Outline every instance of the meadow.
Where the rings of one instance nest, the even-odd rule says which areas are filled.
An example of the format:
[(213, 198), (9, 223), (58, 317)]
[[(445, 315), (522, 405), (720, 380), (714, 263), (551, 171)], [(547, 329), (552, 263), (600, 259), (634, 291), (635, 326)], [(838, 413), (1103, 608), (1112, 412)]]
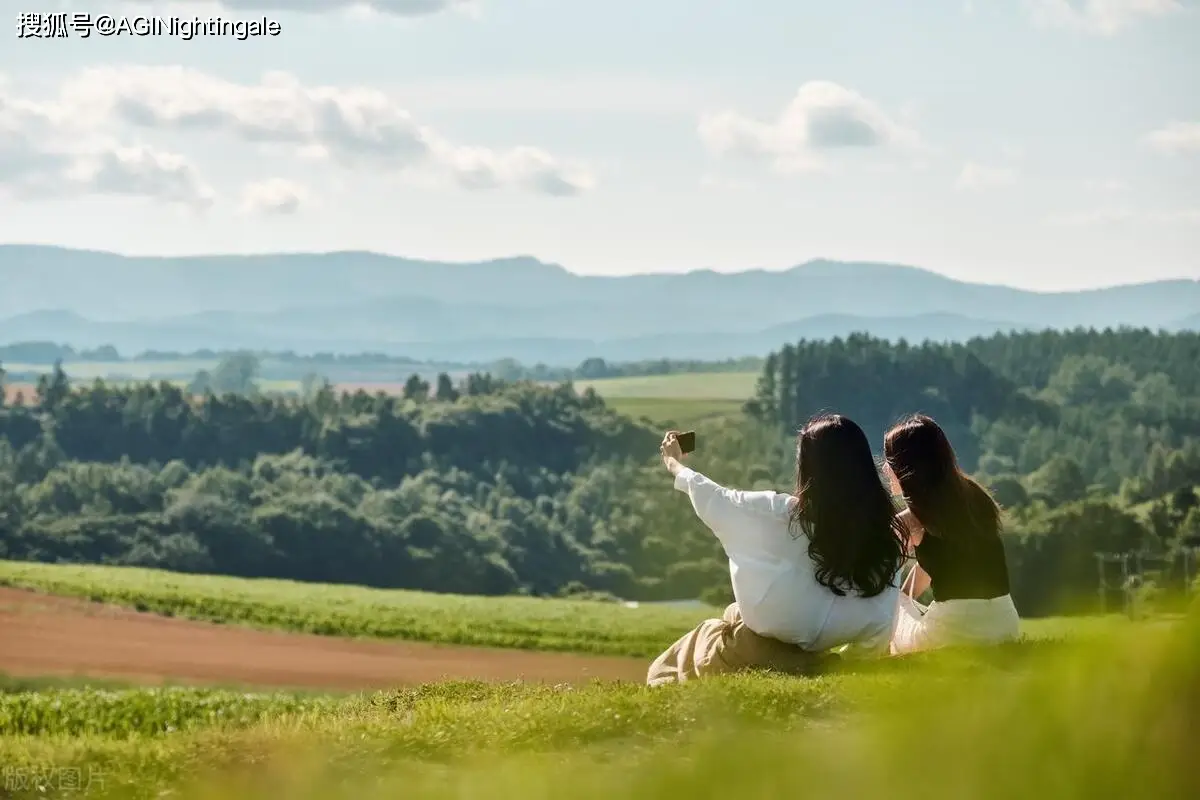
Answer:
[(664, 375), (614, 378), (574, 382), (579, 392), (591, 387), (615, 410), (632, 418), (665, 428), (700, 430), (741, 416), (743, 404), (753, 395), (758, 373), (683, 373)]
[(574, 381), (575, 386), (581, 391), (591, 387), (605, 399), (630, 398), (658, 398), (685, 399), (702, 398), (716, 400), (744, 401), (753, 396), (759, 373), (747, 372), (714, 372), (710, 373), (684, 373)]
[(325, 635), (393, 639), (448, 644), (650, 658), (709, 612), (654, 605), (632, 608), (621, 604), (506, 596), (494, 597), (442, 594), (188, 574), (146, 569), (0, 561), (0, 585), (88, 599), (160, 614), (214, 622)]
[[(8, 797), (219, 798), (562, 797), (726, 797), (827, 796), (925, 798), (1007, 798), (1035, 793), (1058, 798), (1195, 797), (1200, 778), (1191, 763), (1200, 722), (1200, 614), (1181, 622), (1132, 622), (1120, 619), (1048, 620), (1027, 627), (1027, 640), (1013, 646), (856, 663), (810, 678), (750, 674), (654, 689), (627, 682), (577, 686), (518, 683), (450, 682), (367, 693), (250, 692), (231, 688), (0, 685), (0, 758)], [(612, 624), (624, 609), (598, 603), (593, 616), (577, 617), (579, 626)], [(340, 590), (312, 586), (316, 595), (333, 602)], [(577, 604), (544, 600), (571, 617)], [(503, 606), (507, 613), (524, 614), (520, 604)]]
[[(333, 636), (390, 639), (454, 645), (653, 658), (679, 635), (707, 617), (719, 616), (720, 609), (703, 605), (639, 604), (506, 596), (490, 597), (378, 589), (349, 585), (314, 584), (288, 581), (187, 574), (141, 568), (0, 561), (0, 585), (110, 604), (168, 616), (256, 628)], [(1122, 624), (1122, 616), (1027, 619), (1026, 633), (1040, 640), (1081, 635), (1095, 636)]]

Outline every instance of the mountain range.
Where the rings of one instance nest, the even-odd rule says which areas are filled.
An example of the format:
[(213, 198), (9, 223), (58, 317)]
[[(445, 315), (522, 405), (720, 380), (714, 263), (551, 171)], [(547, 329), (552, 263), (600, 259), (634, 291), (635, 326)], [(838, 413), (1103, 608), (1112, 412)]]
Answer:
[(568, 366), (594, 355), (615, 361), (666, 358), (723, 358), (764, 354), (786, 341), (832, 337), (860, 330), (889, 339), (953, 341), (1008, 330), (1122, 326), (1200, 330), (1200, 280), (1169, 280), (1082, 291), (1045, 293), (954, 280), (927, 270), (902, 265), (814, 260), (783, 271), (694, 272), (611, 277), (583, 276), (527, 256), (468, 263), (423, 261), (364, 252), (185, 257), (140, 257), (42, 246), (0, 245), (0, 344), (43, 339), (86, 349), (110, 343), (123, 353), (245, 348), (298, 352), (380, 352), (428, 360), (485, 361), (501, 358)]

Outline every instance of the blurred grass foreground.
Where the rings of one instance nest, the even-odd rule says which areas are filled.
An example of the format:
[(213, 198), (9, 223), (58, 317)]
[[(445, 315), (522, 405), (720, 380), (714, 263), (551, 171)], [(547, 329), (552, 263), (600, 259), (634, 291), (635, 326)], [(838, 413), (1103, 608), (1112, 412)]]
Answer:
[(1087, 636), (848, 665), (842, 671), (813, 678), (749, 675), (656, 689), (626, 684), (597, 684), (580, 688), (526, 684), (445, 683), (364, 695), (330, 697), (210, 689), (10, 688), (0, 694), (0, 756), (9, 797), (86, 796), (136, 798), (548, 798), (945, 798), (1200, 798), (1200, 615), (1195, 608), (1184, 620), (1120, 624)]

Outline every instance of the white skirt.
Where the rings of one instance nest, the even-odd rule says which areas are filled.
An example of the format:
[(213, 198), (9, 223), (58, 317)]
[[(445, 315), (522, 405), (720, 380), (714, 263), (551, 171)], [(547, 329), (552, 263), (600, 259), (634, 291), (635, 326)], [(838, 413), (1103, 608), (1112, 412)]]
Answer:
[(989, 599), (963, 599), (940, 602), (935, 601), (925, 608), (902, 591), (889, 650), (894, 655), (933, 649), (953, 645), (984, 645), (1016, 640), (1019, 636), (1019, 617), (1010, 595)]

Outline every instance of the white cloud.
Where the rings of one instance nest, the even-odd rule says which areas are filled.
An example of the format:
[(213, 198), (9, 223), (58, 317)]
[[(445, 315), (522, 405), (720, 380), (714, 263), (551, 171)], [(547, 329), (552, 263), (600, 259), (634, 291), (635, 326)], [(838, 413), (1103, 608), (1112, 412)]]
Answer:
[(241, 195), (241, 209), (243, 213), (259, 215), (292, 215), (311, 202), (311, 194), (303, 185), (280, 178), (273, 178), (262, 181), (250, 183), (243, 187)]
[(255, 84), (238, 84), (185, 67), (124, 66), (87, 69), (63, 87), (62, 102), (85, 120), (113, 119), (142, 128), (224, 133), (251, 143), (289, 146), (301, 157), (329, 159), (349, 168), (366, 167), (374, 171), (428, 167), (446, 173), (459, 185), (470, 190), (513, 185), (537, 193), (559, 196), (574, 195), (592, 188), (595, 180), (586, 165), (565, 162), (537, 148), (523, 147), (499, 150), (456, 144), (416, 120), (386, 93), (367, 87), (306, 86), (288, 73), (270, 72)]
[(147, 197), (200, 209), (209, 208), (215, 199), (215, 192), (206, 185), (193, 165), (182, 156), (157, 150), (143, 145), (130, 146), (113, 146), (77, 155), (67, 174), (76, 187), (90, 193)]
[(1115, 179), (1098, 179), (1085, 182), (1086, 188), (1096, 191), (1112, 193), (1113, 192), (1120, 192), (1127, 188), (1125, 182)]
[(709, 150), (718, 155), (732, 154), (772, 161), (777, 168), (806, 170), (824, 168), (826, 156), (834, 151), (890, 148), (897, 149), (913, 148), (919, 145), (919, 138), (915, 132), (897, 122), (874, 103), (856, 92), (832, 82), (812, 81), (802, 85), (796, 95), (775, 121), (765, 122), (731, 111), (703, 115), (698, 128), (700, 138)]
[(79, 136), (70, 128), (68, 116), (61, 107), (32, 101), (10, 94), (5, 83), (0, 82), (0, 187), (10, 193), (28, 199), (96, 194), (142, 197), (201, 210), (210, 206), (216, 196), (191, 163), (181, 156), (143, 145), (125, 145), (102, 136)]
[(1174, 154), (1200, 153), (1200, 122), (1172, 122), (1164, 127), (1148, 134), (1143, 141), (1151, 147), (1165, 153)]
[(1112, 36), (1142, 19), (1159, 18), (1184, 10), (1180, 0), (1024, 0), (1035, 24), (1041, 27), (1066, 29), (1102, 36)]
[(1134, 223), (1144, 223), (1160, 225), (1200, 225), (1200, 208), (1190, 208), (1170, 210), (1140, 210), (1128, 208), (1109, 208), (1064, 214), (1051, 217), (1050, 222), (1055, 225), (1077, 227), (1086, 227), (1107, 226)]
[(533, 147), (519, 147), (499, 152), (485, 148), (456, 146), (435, 142), (433, 152), (438, 161), (448, 167), (460, 186), (470, 189), (486, 189), (506, 185), (517, 185), (538, 193), (559, 196), (573, 195), (593, 188), (594, 179), (589, 170), (580, 166), (565, 165), (543, 151)]
[(992, 167), (968, 161), (962, 168), (958, 176), (956, 183), (957, 188), (965, 190), (973, 190), (1011, 186), (1017, 181), (1017, 174), (1013, 169), (1005, 167)]

